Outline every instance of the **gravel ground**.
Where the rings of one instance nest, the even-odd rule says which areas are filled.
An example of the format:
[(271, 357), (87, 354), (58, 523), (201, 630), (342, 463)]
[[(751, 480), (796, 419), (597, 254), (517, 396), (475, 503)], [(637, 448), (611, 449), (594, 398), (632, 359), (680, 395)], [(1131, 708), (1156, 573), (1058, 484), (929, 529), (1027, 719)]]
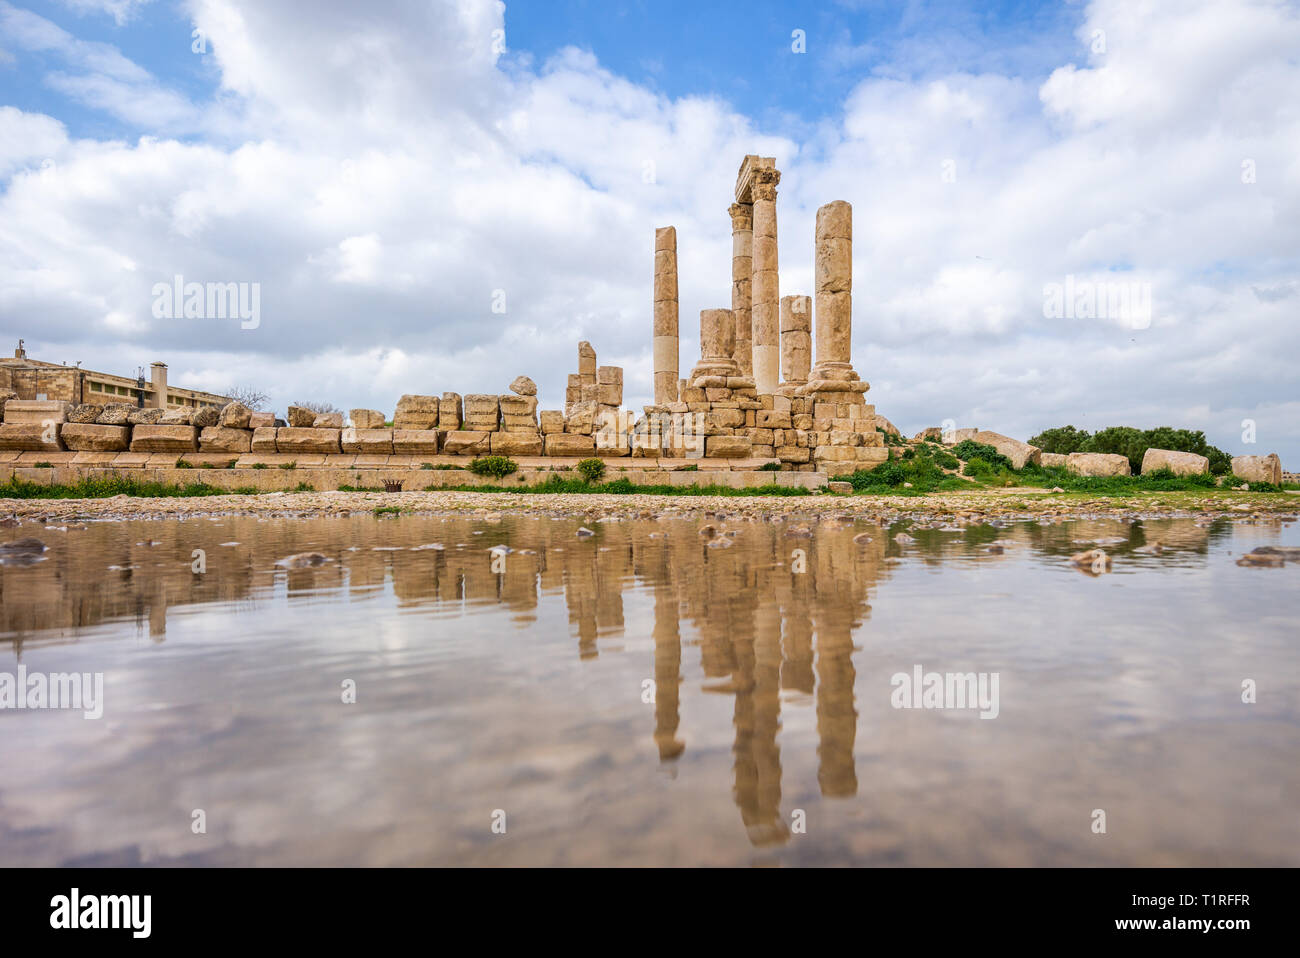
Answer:
[(374, 514), (375, 509), (397, 507), (405, 514), (475, 516), (492, 519), (509, 514), (568, 516), (585, 519), (728, 516), (767, 519), (823, 517), (862, 518), (908, 517), (918, 519), (948, 517), (964, 519), (1031, 517), (1199, 517), (1219, 515), (1241, 518), (1294, 519), (1300, 510), (1300, 498), (1293, 494), (1205, 493), (1145, 493), (1116, 497), (1006, 489), (964, 493), (936, 493), (923, 496), (825, 495), (790, 497), (703, 497), (693, 496), (447, 492), (313, 492), (178, 498), (37, 499), (0, 501), (0, 524), (12, 524), (12, 519), (44, 521), (149, 519), (236, 515), (301, 518)]

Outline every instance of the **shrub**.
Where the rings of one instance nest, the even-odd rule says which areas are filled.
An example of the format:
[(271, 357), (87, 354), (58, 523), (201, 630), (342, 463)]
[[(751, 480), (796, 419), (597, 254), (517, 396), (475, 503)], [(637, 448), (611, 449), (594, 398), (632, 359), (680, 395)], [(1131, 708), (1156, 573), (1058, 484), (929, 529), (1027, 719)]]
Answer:
[(296, 461), (289, 461), (291, 462), (281, 463), (277, 467), (283, 470), (292, 470), (296, 469)]
[(1059, 454), (1067, 454), (1075, 452), (1084, 451), (1084, 447), (1091, 437), (1089, 431), (1076, 429), (1072, 424), (1067, 426), (1048, 429), (1031, 438), (1028, 443), (1038, 447), (1044, 452)]
[(268, 468), (266, 464), (261, 462), (253, 464), (251, 468), (261, 470)]
[(33, 468), (53, 468), (53, 464), (48, 461), (39, 461), (34, 464)]
[(419, 467), (423, 470), (433, 470), (434, 466), (432, 463), (426, 462)]
[(587, 458), (577, 463), (576, 468), (586, 481), (591, 482), (597, 482), (602, 479), (606, 471), (606, 464), (602, 459), (596, 458)]
[(781, 464), (777, 462), (769, 462), (759, 467), (759, 471), (769, 471), (774, 472), (781, 471)]
[(175, 464), (175, 468), (180, 469), (192, 469), (194, 466), (182, 457), (176, 460)]
[(968, 461), (967, 474), (971, 474), (969, 467), (969, 460), (976, 458), (981, 459), (986, 466), (1012, 468), (1011, 461), (999, 453), (994, 447), (969, 440), (964, 440), (952, 447), (951, 454), (961, 460)]
[(518, 465), (511, 459), (504, 456), (490, 456), (477, 458), (470, 462), (468, 468), (474, 475), (502, 478), (517, 471)]

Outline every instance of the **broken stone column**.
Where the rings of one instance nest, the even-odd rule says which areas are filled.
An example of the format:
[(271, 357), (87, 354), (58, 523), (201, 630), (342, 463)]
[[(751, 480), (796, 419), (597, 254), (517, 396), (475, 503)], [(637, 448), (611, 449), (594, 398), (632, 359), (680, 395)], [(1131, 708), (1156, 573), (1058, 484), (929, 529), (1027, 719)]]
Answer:
[(578, 346), (578, 376), (580, 385), (594, 385), (596, 381), (597, 361), (596, 352), (588, 341), (579, 341)]
[(677, 245), (675, 227), (658, 228), (655, 235), (653, 325), (653, 367), (654, 403), (661, 404), (676, 402), (678, 398), (679, 360), (679, 314), (677, 260)]
[(752, 339), (752, 287), (753, 207), (751, 203), (736, 202), (728, 209), (732, 222), (733, 247), (732, 268), (732, 307), (735, 329), (735, 342), (733, 354), (743, 375), (751, 375), (753, 370)]
[(700, 312), (700, 330), (701, 359), (692, 372), (691, 383), (703, 376), (735, 377), (741, 375), (733, 355), (735, 339), (734, 318), (731, 309), (707, 309)]
[(773, 168), (755, 170), (751, 187), (753, 202), (753, 263), (752, 284), (753, 376), (759, 394), (773, 394), (780, 382), (779, 309), (776, 201), (780, 172)]
[(811, 363), (812, 349), (811, 333), (812, 303), (811, 297), (804, 295), (791, 295), (780, 298), (781, 367), (784, 374), (784, 381), (779, 391), (783, 394), (792, 394), (794, 388), (803, 385), (808, 381)]
[(809, 392), (866, 392), (868, 388), (851, 366), (852, 284), (852, 207), (847, 201), (835, 201), (821, 207), (816, 216), (815, 252), (816, 364), (810, 375), (810, 381), (805, 389)]

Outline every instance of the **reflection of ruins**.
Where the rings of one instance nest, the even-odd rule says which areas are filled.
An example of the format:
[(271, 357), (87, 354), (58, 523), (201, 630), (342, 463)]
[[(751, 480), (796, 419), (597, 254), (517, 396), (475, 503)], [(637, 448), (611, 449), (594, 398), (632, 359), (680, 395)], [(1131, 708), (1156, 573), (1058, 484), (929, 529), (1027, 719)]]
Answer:
[[(712, 520), (719, 534), (703, 537), (697, 521), (667, 518), (652, 521), (585, 523), (597, 532), (590, 538), (574, 537), (579, 521), (521, 518), (495, 523), (469, 519), (408, 518), (382, 521), (368, 517), (264, 522), (252, 518), (160, 523), (97, 523), (56, 532), (31, 525), (8, 531), (6, 539), (35, 534), (50, 544), (49, 559), (31, 567), (0, 566), (0, 633), (17, 655), (42, 645), (88, 641), (123, 630), (95, 630), (100, 623), (133, 623), (146, 646), (167, 640), (169, 609), (218, 604), (313, 603), (325, 592), (331, 601), (370, 602), (387, 595), (389, 604), (375, 603), (375, 617), (415, 614), (417, 642), (476, 622), (462, 615), (476, 606), (506, 609), (511, 623), (532, 642), (557, 639), (546, 610), (562, 601), (575, 656), (588, 662), (608, 653), (609, 640), (647, 639), (643, 677), (655, 679), (655, 697), (645, 716), (644, 740), (661, 762), (675, 762), (692, 747), (691, 699), (731, 697), (733, 797), (751, 842), (762, 846), (787, 840), (791, 808), (782, 808), (781, 706), (813, 709), (817, 740), (817, 787), (825, 798), (857, 795), (854, 636), (870, 614), (870, 591), (887, 577), (886, 557), (899, 552), (886, 529), (863, 523)], [(1069, 552), (1076, 537), (1115, 535), (1115, 524), (1084, 522), (1056, 526), (1024, 525), (995, 532), (1003, 540), (1046, 552)], [(1132, 547), (1151, 537), (1185, 552), (1204, 554), (1217, 529), (1152, 523), (1128, 527)], [(918, 546), (943, 536), (942, 553), (984, 553), (992, 528), (974, 527), (961, 534), (917, 531)], [(316, 550), (331, 560), (319, 567), (287, 569), (277, 565), (286, 555)], [(192, 572), (193, 550), (206, 550), (207, 572)], [(499, 544), (513, 549), (495, 567), (488, 550)], [(872, 541), (855, 545), (853, 536), (865, 530)], [(642, 707), (629, 688), (629, 709)], [(448, 621), (431, 627), (429, 614)]]

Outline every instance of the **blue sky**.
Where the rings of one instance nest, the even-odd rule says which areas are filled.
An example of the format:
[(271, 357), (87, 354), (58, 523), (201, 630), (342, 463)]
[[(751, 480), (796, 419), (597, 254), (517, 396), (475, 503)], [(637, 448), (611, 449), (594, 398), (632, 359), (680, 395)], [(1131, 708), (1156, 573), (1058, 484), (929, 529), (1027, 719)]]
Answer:
[[(0, 0), (0, 338), (25, 338), (33, 355), (123, 371), (163, 358), (177, 383), (216, 391), (244, 383), (268, 390), (277, 408), (301, 398), (390, 411), (402, 392), (500, 392), (520, 372), (537, 380), (544, 409), (560, 407), (577, 340), (592, 340), (602, 363), (624, 366), (628, 408), (650, 399), (650, 251), (655, 226), (676, 225), (681, 259), (681, 369), (694, 363), (699, 310), (730, 304), (730, 192), (741, 157), (751, 152), (778, 158), (781, 294), (810, 291), (813, 223), (818, 205), (844, 199), (854, 206), (854, 361), (879, 411), (909, 432), (951, 420), (1026, 438), (1051, 425), (1200, 427), (1223, 449), (1300, 457), (1300, 321), (1300, 52), (1300, 0), (1063, 0), (1059, 2), (600, 2), (580, 0), (184, 0)], [(178, 274), (201, 281), (259, 283), (265, 315), (256, 329), (164, 321), (151, 314), (151, 287)], [(1043, 291), (1067, 281), (1099, 287), (1118, 278), (1150, 287), (1150, 324), (1049, 317)], [(1243, 420), (1257, 423), (1260, 447), (1243, 448)], [(207, 54), (191, 52), (193, 29), (207, 36)], [(488, 309), (500, 289), (510, 301), (506, 314)], [(793, 31), (804, 30), (806, 53), (793, 52)], [(491, 49), (503, 29), (507, 53)]]

